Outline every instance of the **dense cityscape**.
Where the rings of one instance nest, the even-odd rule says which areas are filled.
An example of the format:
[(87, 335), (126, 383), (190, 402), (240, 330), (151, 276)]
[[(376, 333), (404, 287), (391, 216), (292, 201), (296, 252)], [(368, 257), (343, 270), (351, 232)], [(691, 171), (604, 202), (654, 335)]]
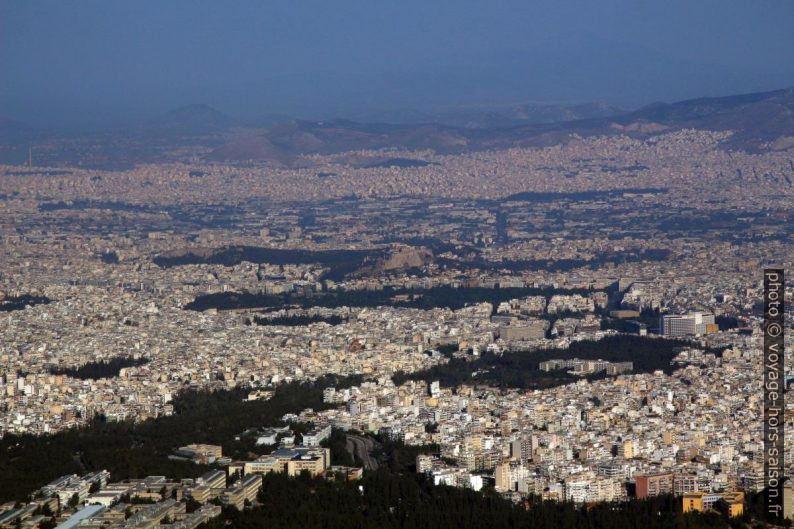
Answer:
[(794, 268), (794, 82), (790, 6), (765, 5), (763, 16), (731, 1), (718, 3), (546, 2), (443, 6), (409, 0), (390, 7), (376, 3), (246, 3), (230, 6), (204, 2), (24, 3), (0, 2), (0, 70), (8, 75), (0, 94), (0, 529), (510, 529), (755, 529), (792, 527), (794, 519), (794, 401), (784, 398), (794, 382), (790, 269)]
[[(328, 374), (362, 377), (360, 383), (323, 389), (324, 409), (296, 409), (280, 418), (283, 424), (309, 424), (323, 436), (299, 435), (304, 444), (318, 446), (333, 432), (347, 432), (350, 462), (334, 471), (329, 449), (316, 469), (308, 456), (294, 456), (314, 475), (343, 473), (352, 480), (377, 467), (372, 444), (359, 455), (356, 442), (388, 441), (432, 449), (419, 453), (412, 468), (438, 485), (493, 490), (516, 502), (532, 497), (577, 504), (618, 501), (668, 494), (681, 498), (683, 508), (743, 514), (744, 495), (762, 491), (760, 268), (769, 265), (770, 248), (791, 267), (791, 186), (785, 184), (790, 156), (720, 154), (708, 134), (688, 132), (691, 161), (677, 153), (675, 167), (657, 153), (682, 141), (682, 135), (663, 136), (652, 146), (622, 139), (591, 140), (556, 149), (495, 152), (483, 156), (427, 157), (434, 165), (367, 173), (374, 186), (361, 196), (349, 197), (366, 171), (339, 169), (338, 200), (314, 200), (328, 191), (323, 176), (263, 170), (277, 181), (290, 183), (280, 195), (270, 185), (267, 200), (245, 181), (229, 186), (218, 202), (209, 198), (226, 177), (224, 167), (145, 168), (117, 176), (73, 169), (55, 174), (36, 168), (5, 167), (2, 183), (2, 393), (0, 427), (6, 436), (53, 434), (97, 421), (144, 421), (172, 415), (181, 392), (242, 390), (246, 401), (268, 400), (280, 384), (315, 381)], [(240, 507), (255, 501), (262, 475), (284, 468), (297, 439), (287, 430), (256, 444), (245, 461), (216, 454), (200, 462), (213, 468), (198, 476), (115, 476), (111, 473), (58, 476), (31, 498), (45, 497), (7, 512), (5, 524), (18, 519), (31, 528), (48, 520), (42, 510), (65, 519), (81, 505), (105, 505), (84, 515), (98, 525), (166, 523), (192, 528), (220, 514), (218, 505), (185, 511), (184, 497), (206, 506), (209, 499)], [(731, 192), (703, 194), (709, 175), (678, 181), (670, 174), (698, 174), (702, 148), (726, 159), (738, 176)], [(589, 169), (565, 179), (532, 164), (560, 167), (586, 158)], [(466, 181), (496, 166), (488, 187), (473, 191)], [(750, 175), (760, 175), (782, 193), (775, 204)], [(442, 170), (451, 186), (423, 192), (422, 179), (436, 180)], [(130, 497), (157, 500), (151, 509), (130, 508)], [(179, 172), (202, 173), (200, 186), (180, 179)], [(247, 428), (274, 428), (278, 425), (251, 423)]]

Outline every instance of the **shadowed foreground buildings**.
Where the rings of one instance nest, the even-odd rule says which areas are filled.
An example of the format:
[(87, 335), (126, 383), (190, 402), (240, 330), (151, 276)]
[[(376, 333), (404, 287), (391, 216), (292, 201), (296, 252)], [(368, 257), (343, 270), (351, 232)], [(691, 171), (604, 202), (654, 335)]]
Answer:
[[(240, 510), (253, 505), (262, 486), (262, 475), (274, 472), (294, 477), (305, 473), (314, 477), (328, 474), (329, 479), (355, 480), (361, 477), (361, 468), (331, 467), (329, 448), (300, 446), (291, 449), (280, 448), (254, 462), (233, 463), (224, 469), (211, 470), (194, 479), (173, 480), (163, 476), (151, 476), (108, 483), (109, 475), (107, 470), (82, 476), (68, 475), (57, 479), (33, 493), (31, 502), (20, 507), (0, 505), (0, 528), (15, 527), (36, 528), (51, 518), (61, 524), (57, 526), (69, 529), (77, 527), (95, 529), (192, 529), (221, 513), (221, 506), (231, 506)], [(215, 450), (209, 445), (189, 445), (195, 450), (215, 452), (221, 461), (220, 446)]]

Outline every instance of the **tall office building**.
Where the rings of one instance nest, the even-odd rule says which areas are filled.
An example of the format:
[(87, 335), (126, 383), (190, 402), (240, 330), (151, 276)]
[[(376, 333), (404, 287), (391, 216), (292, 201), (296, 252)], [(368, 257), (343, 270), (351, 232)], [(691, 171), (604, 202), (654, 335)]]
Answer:
[(716, 332), (717, 328), (714, 315), (709, 313), (693, 312), (692, 313), (675, 315), (664, 315), (660, 317), (660, 322), (659, 326), (661, 335), (669, 337), (701, 335), (712, 332)]

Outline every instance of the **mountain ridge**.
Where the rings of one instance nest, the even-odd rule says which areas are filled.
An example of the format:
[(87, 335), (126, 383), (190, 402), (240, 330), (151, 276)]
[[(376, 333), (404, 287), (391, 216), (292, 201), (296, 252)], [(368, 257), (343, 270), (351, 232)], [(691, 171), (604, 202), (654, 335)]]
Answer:
[[(576, 137), (626, 135), (643, 138), (670, 131), (692, 129), (733, 132), (722, 144), (724, 148), (754, 152), (789, 149), (794, 145), (794, 87), (772, 91), (690, 99), (671, 103), (653, 103), (633, 111), (623, 112), (603, 103), (576, 105), (514, 105), (495, 110), (456, 115), (444, 120), (413, 123), (358, 122), (348, 119), (308, 120), (273, 118), (268, 126), (234, 118), (207, 105), (199, 104), (183, 106), (150, 119), (142, 126), (119, 132), (85, 135), (65, 141), (63, 135), (48, 136), (20, 122), (0, 119), (0, 163), (21, 164), (28, 145), (50, 156), (45, 162), (55, 165), (77, 163), (92, 167), (92, 161), (74, 144), (89, 143), (105, 165), (114, 161), (121, 166), (149, 163), (180, 161), (172, 147), (194, 148), (192, 159), (229, 163), (271, 162), (291, 166), (301, 155), (328, 154), (381, 149), (430, 150), (440, 153), (449, 153), (517, 147), (539, 147), (565, 143)], [(35, 148), (39, 142), (48, 144), (48, 150)]]

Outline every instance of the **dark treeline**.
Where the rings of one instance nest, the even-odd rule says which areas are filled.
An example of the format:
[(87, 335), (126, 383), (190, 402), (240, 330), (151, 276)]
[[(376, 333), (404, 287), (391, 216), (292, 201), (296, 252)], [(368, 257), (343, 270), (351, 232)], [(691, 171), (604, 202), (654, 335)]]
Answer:
[(622, 264), (634, 262), (657, 261), (667, 260), (670, 250), (662, 249), (645, 249), (638, 252), (616, 252), (599, 254), (593, 259), (557, 259), (523, 260), (509, 260), (498, 262), (486, 261), (481, 259), (467, 260), (457, 260), (439, 259), (436, 263), (460, 270), (469, 270), (473, 269), (488, 270), (507, 270), (513, 272), (538, 271), (563, 272), (585, 267), (596, 269), (608, 264)]
[(391, 237), (386, 237), (377, 241), (377, 244), (403, 244), (418, 247), (424, 247), (429, 249), (436, 255), (447, 252), (461, 252), (466, 253), (476, 251), (473, 247), (460, 244), (452, 244), (445, 240), (429, 237), (405, 237), (393, 236)]
[(403, 168), (424, 167), (432, 164), (434, 162), (429, 162), (421, 159), (401, 158), (390, 158), (385, 160), (367, 165), (366, 168), (385, 168), (396, 167)]
[(569, 503), (545, 502), (535, 497), (517, 505), (489, 489), (481, 492), (445, 486), (434, 486), (425, 476), (396, 471), (389, 466), (381, 466), (377, 471), (369, 472), (358, 482), (329, 481), (321, 478), (313, 479), (305, 475), (292, 479), (282, 474), (265, 475), (258, 500), (262, 504), (242, 512), (232, 508), (225, 508), (221, 516), (204, 524), (202, 529), (223, 529), (229, 527), (240, 529), (302, 529), (313, 528), (336, 529), (490, 529), (513, 528), (550, 529), (699, 529), (724, 528), (742, 521), (731, 521), (716, 513), (683, 513), (680, 499), (667, 496), (617, 503), (606, 503), (589, 506), (577, 506)]
[(678, 232), (690, 237), (694, 234), (700, 234), (712, 230), (719, 232), (723, 240), (744, 239), (752, 237), (753, 233), (747, 233), (750, 228), (770, 221), (767, 217), (767, 213), (762, 211), (743, 213), (739, 219), (734, 210), (723, 209), (710, 211), (696, 210), (683, 211), (678, 214), (668, 216), (660, 220), (656, 228), (670, 236)]
[(119, 202), (105, 201), (79, 200), (66, 202), (62, 201), (56, 202), (41, 203), (38, 208), (41, 212), (51, 211), (66, 210), (99, 209), (103, 209), (115, 211), (131, 211), (136, 212), (147, 211), (151, 209), (144, 206)]
[(322, 446), (329, 448), (331, 452), (331, 460), (333, 465), (354, 466), (360, 466), (361, 462), (357, 459), (353, 453), (347, 449), (347, 438), (344, 432), (336, 428), (333, 428), (330, 437), (323, 442)]
[(338, 325), (348, 320), (340, 316), (329, 316), (313, 315), (311, 316), (284, 316), (271, 318), (255, 316), (252, 321), (258, 325), (267, 326), (303, 326), (320, 322), (328, 323), (330, 325)]
[(458, 345), (453, 343), (454, 344), (442, 344), (435, 347), (436, 351), (446, 357), (451, 359), (454, 353), (458, 351)]
[[(659, 321), (661, 314), (658, 310), (650, 309), (647, 308), (642, 310), (639, 316), (629, 320), (614, 318), (604, 318), (602, 321), (602, 329), (612, 329), (627, 333), (629, 330), (629, 326), (628, 321), (636, 321), (645, 324), (649, 330), (658, 329), (659, 325)], [(615, 304), (619, 304), (618, 300)]]
[[(646, 166), (638, 163), (634, 163), (636, 164), (626, 166), (602, 165), (601, 168), (602, 171), (611, 173), (632, 172), (640, 171), (650, 169)], [(655, 188), (646, 188), (644, 189), (634, 190), (633, 192), (649, 193), (656, 193), (660, 191)], [(632, 191), (622, 191), (631, 193)]]
[[(235, 246), (215, 250), (205, 255), (198, 253), (187, 252), (180, 255), (165, 255), (154, 257), (153, 262), (163, 268), (192, 264), (218, 264), (226, 266), (233, 266), (243, 261), (274, 264), (318, 264), (330, 268), (322, 279), (339, 280), (358, 271), (368, 263), (374, 262), (385, 254), (385, 250), (328, 250), (320, 251), (268, 248), (245, 246)], [(532, 271), (567, 271), (584, 267), (596, 267), (611, 263), (622, 263), (666, 260), (669, 254), (669, 250), (659, 249), (650, 249), (637, 252), (623, 253), (603, 253), (590, 260), (580, 259), (545, 259), (493, 262), (480, 259), (464, 260), (436, 259), (438, 265), (457, 269), (508, 270), (513, 272)], [(450, 245), (431, 244), (427, 246), (437, 253), (451, 250)], [(500, 214), (501, 223), (505, 223), (505, 216)]]
[(718, 325), (720, 330), (728, 330), (733, 329), (739, 327), (740, 323), (738, 319), (732, 316), (721, 315), (715, 317), (715, 321)]
[(89, 362), (77, 368), (51, 367), (49, 371), (51, 374), (60, 375), (66, 375), (75, 378), (84, 380), (116, 377), (123, 368), (140, 366), (149, 362), (148, 358), (135, 358), (127, 356), (122, 356), (106, 361)]
[(268, 248), (248, 246), (232, 246), (213, 251), (208, 255), (201, 255), (188, 252), (181, 255), (169, 256), (157, 256), (152, 261), (157, 265), (164, 268), (192, 264), (218, 264), (226, 266), (233, 266), (245, 261), (255, 263), (265, 263), (277, 265), (296, 264), (317, 264), (330, 267), (330, 271), (326, 274), (325, 278), (335, 280), (340, 279), (359, 268), (368, 259), (373, 259), (381, 256), (383, 252), (378, 250), (323, 250), (319, 251), (305, 250)]
[[(768, 490), (766, 488), (759, 492), (750, 492), (746, 494), (744, 512), (742, 519), (746, 521), (767, 522), (773, 527), (792, 527), (794, 524), (791, 519), (778, 519), (769, 512), (769, 505)], [(765, 525), (756, 524), (756, 527), (769, 527)]]
[(542, 203), (560, 200), (573, 200), (580, 201), (619, 197), (625, 194), (660, 194), (667, 193), (669, 189), (663, 188), (628, 188), (624, 189), (601, 191), (565, 192), (523, 192), (507, 196), (501, 201), (517, 201)]
[(447, 363), (410, 374), (398, 373), (393, 378), (395, 384), (401, 384), (407, 380), (439, 381), (444, 386), (453, 387), (463, 383), (472, 382), (507, 388), (539, 389), (557, 386), (579, 380), (579, 377), (568, 374), (564, 369), (547, 372), (539, 370), (539, 363), (547, 360), (576, 358), (593, 360), (600, 359), (615, 362), (632, 360), (635, 373), (649, 372), (660, 370), (670, 373), (673, 369), (670, 362), (682, 347), (690, 345), (687, 341), (624, 335), (606, 337), (597, 341), (579, 341), (572, 343), (568, 349), (544, 349), (532, 351), (516, 351), (499, 354), (487, 352), (475, 360), (454, 357)]
[(311, 383), (292, 383), (279, 386), (269, 400), (243, 401), (247, 395), (246, 389), (211, 392), (189, 390), (182, 393), (174, 401), (175, 415), (138, 422), (106, 422), (100, 416), (84, 427), (70, 429), (47, 436), (6, 434), (0, 441), (0, 501), (24, 499), (30, 493), (53, 479), (65, 474), (107, 469), (114, 480), (151, 475), (163, 475), (175, 478), (194, 477), (206, 471), (208, 467), (167, 459), (174, 449), (190, 443), (203, 442), (223, 445), (224, 454), (236, 458), (246, 455), (247, 446), (234, 437), (249, 428), (280, 424), (284, 414), (297, 413), (308, 407), (317, 410), (325, 409), (329, 406), (323, 402), (322, 390), (329, 386), (343, 387), (360, 383), (360, 377), (342, 378), (330, 375)]
[(102, 262), (106, 264), (119, 264), (119, 258), (117, 252), (113, 251), (107, 251), (102, 253), (99, 257)]
[[(73, 171), (67, 170), (25, 170), (23, 171), (17, 171), (7, 172), (8, 175), (17, 176), (42, 175), (45, 176), (60, 176), (73, 174)], [(11, 196), (15, 196), (19, 193), (14, 192)]]
[(45, 296), (35, 296), (26, 294), (21, 296), (11, 297), (6, 297), (0, 301), (0, 312), (7, 312), (24, 309), (27, 305), (32, 306), (39, 304), (47, 304), (51, 302), (51, 300)]
[[(383, 306), (406, 307), (424, 309), (444, 307), (456, 310), (473, 303), (486, 302), (492, 303), (495, 309), (500, 302), (532, 295), (544, 295), (547, 299), (556, 294), (579, 294), (586, 295), (593, 291), (584, 289), (524, 288), (456, 288), (449, 286), (440, 286), (426, 289), (385, 288), (377, 291), (365, 290), (324, 292), (309, 296), (292, 293), (278, 295), (231, 292), (217, 293), (198, 296), (183, 308), (189, 310), (202, 311), (213, 308), (220, 310), (263, 308), (279, 309), (286, 306), (335, 308), (345, 306), (368, 307)], [(397, 301), (392, 298), (399, 295), (410, 297), (405, 301)]]

